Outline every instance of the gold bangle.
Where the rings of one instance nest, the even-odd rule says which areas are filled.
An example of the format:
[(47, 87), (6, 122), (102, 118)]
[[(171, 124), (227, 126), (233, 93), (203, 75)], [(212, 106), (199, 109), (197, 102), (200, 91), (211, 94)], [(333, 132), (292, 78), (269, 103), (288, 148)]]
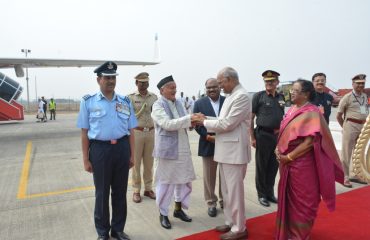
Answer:
[(290, 154), (288, 154), (286, 155), (289, 160), (292, 161), (294, 160), (291, 158)]

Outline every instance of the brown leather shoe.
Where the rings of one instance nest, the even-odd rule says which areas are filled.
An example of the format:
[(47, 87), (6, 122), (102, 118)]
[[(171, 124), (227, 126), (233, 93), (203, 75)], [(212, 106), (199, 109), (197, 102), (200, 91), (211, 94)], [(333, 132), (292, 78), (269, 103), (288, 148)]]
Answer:
[(215, 230), (218, 232), (225, 232), (223, 233), (228, 232), (232, 229), (231, 228), (229, 225), (219, 225), (221, 226), (216, 226)]
[(139, 203), (143, 200), (142, 199), (140, 195), (140, 193), (135, 193), (134, 191), (133, 196), (133, 202), (138, 203)]
[(220, 238), (222, 240), (236, 240), (247, 239), (248, 237), (248, 233), (246, 229), (245, 231), (237, 233), (230, 231), (226, 233), (221, 235)]
[(144, 196), (146, 196), (152, 199), (156, 199), (156, 194), (151, 190), (149, 191), (144, 191)]

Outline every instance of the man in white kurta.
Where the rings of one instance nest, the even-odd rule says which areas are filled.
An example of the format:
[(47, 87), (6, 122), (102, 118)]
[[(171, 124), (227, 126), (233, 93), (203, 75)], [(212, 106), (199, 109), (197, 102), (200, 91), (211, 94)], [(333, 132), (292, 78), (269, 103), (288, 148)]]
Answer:
[(228, 94), (224, 102), (219, 115), (217, 119), (204, 120), (203, 123), (209, 132), (216, 132), (215, 143), (215, 149), (214, 160), (219, 163), (221, 183), (221, 188), (223, 197), (225, 221), (225, 225), (216, 227), (217, 231), (225, 233), (219, 237), (224, 240), (245, 239), (248, 235), (245, 223), (244, 185), (243, 181), (246, 173), (247, 165), (251, 159), (251, 148), (249, 131), (251, 118), (251, 106), (247, 91), (243, 88), (239, 82), (238, 75), (234, 69), (228, 67), (221, 70), (217, 76), (217, 80), (221, 89)]
[(191, 122), (194, 117), (191, 115), (187, 115), (183, 106), (180, 101), (175, 99), (176, 89), (176, 85), (171, 76), (161, 80), (157, 86), (160, 90), (162, 96), (153, 104), (152, 115), (155, 128), (155, 145), (153, 155), (156, 159), (155, 164), (155, 173), (156, 193), (157, 197), (156, 202), (159, 208), (160, 214), (160, 222), (162, 227), (170, 230), (171, 226), (168, 217), (168, 209), (174, 194), (175, 196), (175, 206), (174, 217), (178, 218), (189, 223), (192, 219), (186, 215), (182, 208), (188, 209), (190, 194), (192, 190), (191, 182), (196, 178), (191, 157), (190, 147), (188, 137), (186, 130), (191, 126)]

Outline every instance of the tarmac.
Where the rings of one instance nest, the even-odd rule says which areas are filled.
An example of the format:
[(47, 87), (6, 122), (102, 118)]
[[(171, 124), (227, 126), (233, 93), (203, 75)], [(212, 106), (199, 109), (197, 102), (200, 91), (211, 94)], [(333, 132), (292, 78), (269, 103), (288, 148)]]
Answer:
[[(36, 122), (35, 115), (26, 115), (24, 121), (14, 122), (0, 122), (0, 239), (13, 240), (23, 239), (32, 240), (61, 240), (67, 239), (90, 240), (98, 238), (93, 223), (94, 191), (92, 175), (84, 171), (82, 160), (80, 136), (80, 129), (76, 128), (77, 113), (57, 113), (57, 120), (43, 123)], [(125, 231), (133, 240), (159, 240), (174, 239), (214, 228), (215, 226), (224, 224), (224, 218), (222, 210), (218, 208), (218, 215), (214, 218), (209, 217), (203, 195), (202, 163), (201, 158), (197, 156), (198, 136), (195, 131), (189, 131), (189, 138), (194, 166), (197, 178), (193, 183), (190, 208), (187, 212), (193, 219), (190, 224), (169, 216), (172, 226), (172, 230), (167, 230), (161, 227), (159, 221), (159, 212), (154, 200), (144, 197), (142, 203), (133, 203), (132, 198), (133, 191), (130, 182), (127, 193), (128, 207), (128, 213)], [(276, 204), (269, 207), (263, 207), (258, 203), (255, 185), (255, 166), (254, 152), (252, 161), (248, 166), (245, 181), (245, 193), (246, 215), (247, 219), (276, 211)], [(338, 150), (340, 151), (341, 139), (341, 127), (335, 122), (335, 108), (331, 118), (330, 127)], [(352, 190), (336, 184), (337, 194)], [(355, 189), (364, 185), (353, 184)], [(170, 206), (171, 213), (174, 206)], [(278, 181), (278, 175), (275, 186)]]

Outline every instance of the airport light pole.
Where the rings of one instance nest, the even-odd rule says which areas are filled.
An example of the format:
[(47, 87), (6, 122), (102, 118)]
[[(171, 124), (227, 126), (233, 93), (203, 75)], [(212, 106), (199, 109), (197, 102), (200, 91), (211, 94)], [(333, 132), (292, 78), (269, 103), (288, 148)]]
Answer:
[[(29, 84), (28, 71), (28, 67), (26, 67), (26, 76), (27, 92), (27, 110), (30, 111), (30, 107), (29, 94)], [(21, 49), (21, 52), (25, 53), (25, 56), (27, 59), (28, 53), (31, 53), (31, 50), (29, 49)]]

